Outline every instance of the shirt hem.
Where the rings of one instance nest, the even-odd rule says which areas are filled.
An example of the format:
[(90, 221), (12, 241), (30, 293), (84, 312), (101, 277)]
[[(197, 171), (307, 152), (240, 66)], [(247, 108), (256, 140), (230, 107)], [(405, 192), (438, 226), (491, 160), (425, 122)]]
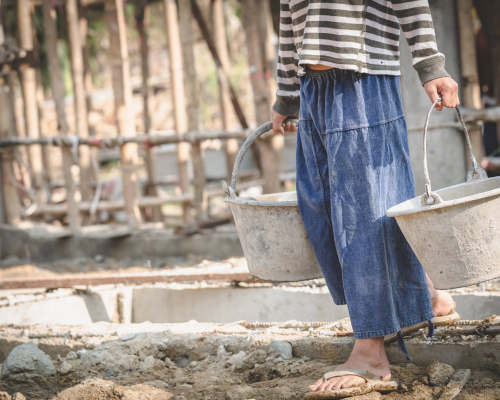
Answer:
[(386, 124), (397, 120), (401, 118), (404, 118), (404, 115), (400, 115), (395, 117), (375, 123), (371, 124), (367, 124), (351, 127), (345, 127), (332, 130), (328, 130), (324, 133), (326, 134), (330, 134), (334, 133), (347, 131), (351, 130), (364, 129)]

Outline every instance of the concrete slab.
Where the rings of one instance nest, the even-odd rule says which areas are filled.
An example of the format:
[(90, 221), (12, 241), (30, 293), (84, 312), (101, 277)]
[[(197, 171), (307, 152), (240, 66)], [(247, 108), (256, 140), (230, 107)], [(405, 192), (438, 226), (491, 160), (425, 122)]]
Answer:
[[(97, 254), (118, 259), (143, 259), (151, 257), (185, 256), (190, 254), (219, 259), (243, 256), (243, 251), (236, 230), (234, 226), (227, 226), (212, 230), (206, 233), (197, 234), (189, 237), (174, 234), (172, 230), (153, 227), (133, 231), (130, 235), (122, 236), (113, 238), (112, 232), (107, 231), (105, 236), (99, 235), (60, 237), (41, 227), (15, 227), (8, 225), (0, 225), (0, 259), (14, 256), (34, 262), (49, 262), (63, 259), (85, 257), (92, 257)], [(121, 236), (125, 231), (119, 231)]]

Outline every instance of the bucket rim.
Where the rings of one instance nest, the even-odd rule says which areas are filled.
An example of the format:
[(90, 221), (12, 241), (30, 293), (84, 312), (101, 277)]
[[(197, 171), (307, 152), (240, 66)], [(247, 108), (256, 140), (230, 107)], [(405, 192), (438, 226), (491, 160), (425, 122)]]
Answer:
[(226, 197), (223, 201), (226, 202), (240, 205), (244, 205), (262, 207), (298, 207), (298, 201), (281, 201), (277, 202), (265, 201), (258, 201), (253, 199), (240, 197), (230, 198)]
[[(396, 210), (400, 205), (422, 197), (418, 196), (396, 205), (386, 211), (386, 217), (396, 217), (426, 212), (458, 205), (463, 204), (482, 199), (495, 196), (500, 194), (500, 188), (499, 188), (456, 199), (444, 201), (440, 203), (428, 206), (421, 206), (419, 202), (419, 207), (413, 207), (408, 209)], [(481, 180), (474, 182), (466, 182), (440, 189), (432, 192), (439, 194), (439, 193), (451, 188), (456, 188), (461, 186), (479, 184), (487, 180)], [(500, 176), (498, 177), (493, 177), (487, 179), (489, 180), (500, 180)]]

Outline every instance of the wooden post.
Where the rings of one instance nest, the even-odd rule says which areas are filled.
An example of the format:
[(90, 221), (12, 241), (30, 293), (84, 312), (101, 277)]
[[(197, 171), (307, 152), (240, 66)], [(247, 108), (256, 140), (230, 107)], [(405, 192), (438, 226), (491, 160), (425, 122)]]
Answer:
[[(26, 136), (32, 138), (39, 138), (38, 113), (38, 107), (36, 97), (36, 72), (29, 59), (19, 66), (19, 72), (22, 90), (24, 107)], [(33, 41), (33, 33), (31, 21), (31, 10), (32, 4), (30, 0), (17, 0), (17, 23), (19, 42), (20, 47), (27, 51), (29, 56), (34, 51)], [(33, 146), (29, 146), (27, 150), (30, 167), (31, 183), (38, 203), (43, 199), (43, 176), (42, 155), (41, 146), (37, 145)]]
[[(187, 125), (187, 130), (200, 130), (200, 124), (198, 91), (193, 44), (194, 40), (192, 28), (193, 18), (191, 9), (191, 5), (189, 1), (181, 1), (178, 3), (179, 11), (179, 23), (183, 63), (185, 76), (184, 83), (187, 105), (186, 111), (188, 120)], [(206, 180), (204, 170), (204, 154), (200, 140), (191, 143), (193, 168), (194, 198), (194, 202), (196, 213), (196, 220), (200, 222), (208, 218), (208, 200), (206, 188)]]
[[(18, 224), (21, 220), (21, 207), (18, 189), (10, 182), (15, 182), (15, 177), (13, 164), (15, 148), (10, 148), (2, 150), (1, 157), (1, 181), (3, 210), (5, 211), (5, 219), (2, 220), (10, 224)], [(0, 138), (12, 136), (13, 131), (11, 123), (10, 112), (11, 107), (8, 90), (10, 89), (4, 80), (0, 86)], [(2, 4), (0, 0), (0, 45), (4, 42), (5, 37), (4, 34), (2, 14)]]
[[(149, 50), (147, 28), (147, 23), (149, 15), (149, 7), (145, 1), (138, 1), (135, 5), (135, 13), (136, 25), (139, 35), (139, 44), (141, 56), (142, 86), (143, 110), (144, 128), (144, 132), (149, 135), (151, 134), (150, 95), (150, 89), (148, 84), (149, 76)], [(154, 149), (146, 149), (146, 155), (145, 159), (148, 178), (145, 190), (146, 195), (151, 196), (157, 196), (156, 183), (156, 162)], [(161, 222), (163, 219), (161, 207), (153, 207), (151, 215), (153, 222)]]
[[(267, 23), (260, 27), (256, 16), (261, 15), (261, 9), (265, 6), (263, 2), (268, 0), (246, 0), (242, 2), (243, 10), (243, 23), (246, 34), (246, 39), (248, 51), (248, 58), (250, 65), (250, 75), (253, 91), (257, 124), (260, 125), (269, 121), (269, 117), (271, 106), (269, 99), (268, 76), (267, 62), (262, 37), (266, 33), (261, 31), (264, 25), (267, 33)], [(273, 140), (271, 136), (258, 141), (260, 156), (261, 167), (264, 179), (264, 193), (276, 193), (281, 191), (281, 186), (279, 177), (280, 169), (273, 144)]]
[[(87, 138), (89, 134), (88, 122), (87, 103), (84, 79), (84, 66), (82, 50), (82, 43), (78, 11), (77, 0), (66, 0), (66, 12), (70, 50), (70, 54), (74, 96), (75, 101), (76, 135), (82, 138)], [(91, 199), (91, 190), (90, 186), (91, 174), (90, 149), (86, 146), (80, 146), (79, 151), (80, 179), (80, 189), (82, 201)]]
[[(55, 104), (59, 134), (66, 137), (69, 133), (69, 130), (66, 117), (64, 101), (65, 94), (63, 77), (57, 52), (56, 12), (52, 7), (52, 0), (43, 0), (43, 13), (44, 21), (45, 41), (49, 67), (52, 91)], [(71, 152), (71, 148), (66, 146), (61, 146), (63, 165), (63, 170), (68, 208), (68, 217), (70, 229), (74, 233), (78, 232), (80, 225), (80, 215), (77, 203), (75, 199), (75, 186), (71, 170), (73, 162)]]
[(95, 134), (95, 127), (91, 125), (89, 118), (89, 114), (92, 109), (92, 103), (91, 98), (93, 90), (92, 73), (90, 63), (90, 51), (89, 46), (87, 41), (88, 21), (85, 13), (85, 9), (80, 5), (79, 10), (79, 21), (81, 38), (82, 52), (84, 71), (84, 83), (86, 99), (87, 115), (87, 123), (89, 132), (89, 136)]
[[(105, 0), (106, 19), (110, 40), (110, 60), (112, 67), (115, 113), (118, 126), (118, 133), (122, 136), (135, 136), (135, 126), (132, 99), (132, 92), (130, 84), (130, 73), (124, 12), (122, 0)], [(138, 190), (138, 183), (136, 165), (138, 154), (138, 148), (136, 144), (129, 143), (121, 147), (121, 160), (125, 205), (129, 228), (136, 228), (141, 220), (140, 212), (137, 204)]]
[[(458, 0), (458, 17), (460, 41), (461, 68), (462, 82), (462, 92), (463, 96), (462, 103), (466, 108), (480, 109), (482, 106), (478, 72), (477, 65), (475, 36), (473, 26), (472, 12), (473, 6), (472, 0)], [(481, 129), (469, 129), (469, 133), (472, 146), (478, 165), (480, 165), (484, 154)], [(472, 165), (468, 148), (466, 145), (466, 154), (467, 168), (470, 169)]]
[[(175, 118), (175, 130), (179, 135), (187, 131), (187, 123), (186, 106), (183, 79), (182, 59), (177, 14), (177, 8), (175, 0), (163, 0), (168, 39), (168, 44), (170, 60), (170, 68)], [(180, 186), (183, 193), (189, 193), (189, 188), (188, 166), (189, 156), (189, 143), (178, 143), (177, 148), (178, 167)], [(191, 205), (187, 202), (183, 204), (183, 219), (186, 222), (191, 220)]]
[[(227, 72), (230, 66), (225, 25), (225, 0), (215, 0), (211, 2), (212, 10), (212, 23), (214, 43), (216, 47), (223, 69)], [(233, 118), (231, 106), (231, 100), (229, 94), (224, 88), (220, 78), (218, 78), (219, 90), (219, 95), (223, 129), (231, 132), (232, 126), (231, 122)], [(230, 139), (225, 141), (225, 150), (227, 170), (228, 176), (227, 178), (230, 182), (233, 167), (235, 162), (238, 150), (238, 141), (235, 139)]]

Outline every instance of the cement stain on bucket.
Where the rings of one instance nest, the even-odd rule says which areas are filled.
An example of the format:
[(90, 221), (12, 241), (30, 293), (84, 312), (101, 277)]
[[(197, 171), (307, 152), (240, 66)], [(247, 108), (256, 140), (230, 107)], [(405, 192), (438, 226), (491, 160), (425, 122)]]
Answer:
[(424, 131), (424, 172), (426, 176), (426, 191), (423, 196), (412, 199), (397, 205), (388, 210), (386, 216), (395, 217), (406, 238), (437, 289), (450, 289), (472, 285), (500, 277), (500, 233), (497, 228), (500, 218), (500, 177), (487, 178), (486, 173), (477, 166), (472, 150), (466, 127), (457, 108), (457, 113), (462, 124), (470, 150), (473, 168), (468, 173), (467, 182), (432, 192), (428, 175), (425, 150), (425, 141), (430, 113), (434, 107), (434, 103), (427, 116)]
[[(247, 262), (250, 274), (262, 280), (280, 282), (288, 282), (315, 279), (323, 276), (303, 224), (298, 207), (296, 192), (288, 192), (258, 196), (253, 198), (245, 198), (237, 197), (235, 193), (236, 182), (239, 166), (244, 155), (250, 146), (257, 138), (271, 129), (272, 123), (268, 122), (252, 133), (242, 146), (237, 156), (232, 176), (231, 187), (223, 181), (223, 189), (228, 196), (224, 201), (229, 203)], [(298, 122), (290, 118), (289, 122)]]

